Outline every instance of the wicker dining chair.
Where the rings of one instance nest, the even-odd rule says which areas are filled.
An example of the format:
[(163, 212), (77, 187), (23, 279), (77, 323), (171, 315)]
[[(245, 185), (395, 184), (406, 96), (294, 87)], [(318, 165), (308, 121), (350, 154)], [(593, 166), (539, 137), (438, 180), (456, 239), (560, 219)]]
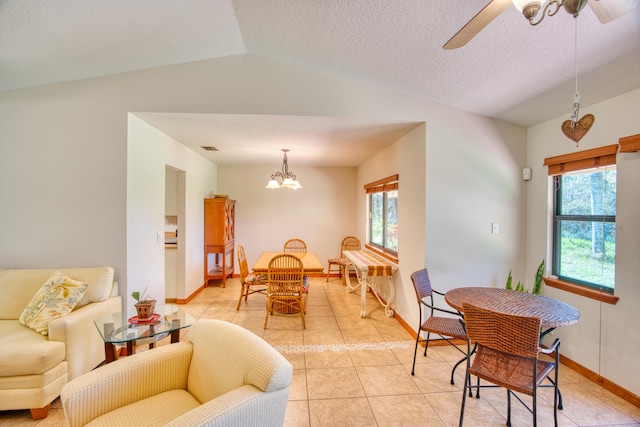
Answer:
[(256, 293), (260, 293), (266, 295), (267, 288), (266, 287), (266, 280), (263, 280), (261, 275), (250, 274), (250, 273), (243, 245), (238, 245), (238, 262), (240, 271), (241, 287), (240, 295), (237, 306), (238, 311), (243, 298), (247, 301), (249, 295)]
[(295, 253), (306, 252), (307, 248), (306, 243), (302, 240), (297, 238), (293, 238), (285, 242), (284, 247), (284, 252), (287, 253)]
[[(426, 357), (431, 333), (436, 334), (446, 341), (463, 354), (465, 357), (459, 360), (452, 370), (450, 382), (454, 385), (454, 374), (457, 367), (466, 360), (467, 354), (456, 345), (451, 339), (457, 339), (466, 342), (467, 338), (462, 317), (458, 312), (438, 307), (434, 302), (434, 295), (444, 296), (444, 294), (433, 289), (430, 282), (427, 269), (424, 268), (411, 274), (411, 278), (415, 291), (419, 307), (420, 319), (419, 327), (416, 338), (413, 363), (411, 374), (415, 376), (415, 366), (418, 346), (421, 341), (425, 344), (424, 356)], [(445, 313), (455, 316), (451, 317), (434, 316), (435, 312)], [(425, 340), (420, 338), (422, 331), (427, 333)]]
[(328, 259), (328, 266), (327, 270), (326, 281), (328, 282), (330, 275), (332, 266), (338, 266), (339, 270), (340, 277), (342, 278), (343, 285), (346, 285), (345, 275), (349, 273), (345, 271), (347, 260), (343, 256), (343, 251), (354, 250), (360, 250), (361, 246), (358, 238), (354, 236), (347, 236), (342, 240), (340, 248), (340, 257), (338, 258)]
[[(468, 339), (466, 348), (470, 349), (471, 341), (476, 342), (477, 348), (472, 364), (469, 357), (467, 361), (465, 388), (462, 401), (459, 426), (462, 427), (464, 415), (467, 387), (502, 387), (507, 389), (507, 426), (511, 426), (511, 397), (513, 396), (525, 406), (533, 415), (533, 427), (537, 426), (537, 393), (539, 387), (554, 387), (554, 425), (557, 426), (557, 414), (559, 393), (558, 386), (559, 349), (560, 340), (556, 339), (549, 348), (541, 348), (539, 345), (541, 322), (540, 318), (501, 313), (462, 302)], [(471, 386), (470, 375), (491, 382), (493, 385)], [(518, 396), (516, 391), (533, 397), (532, 408)], [(555, 353), (555, 361), (540, 360), (539, 353), (548, 354)], [(549, 376), (551, 371), (555, 371), (554, 380)], [(546, 378), (551, 384), (541, 385)]]
[(306, 302), (306, 294), (303, 288), (304, 274), (302, 261), (294, 255), (286, 254), (275, 255), (269, 262), (268, 273), (267, 309), (264, 326), (266, 330), (269, 317), (275, 311), (288, 314), (300, 312), (303, 328), (306, 329), (305, 319), (304, 314)]

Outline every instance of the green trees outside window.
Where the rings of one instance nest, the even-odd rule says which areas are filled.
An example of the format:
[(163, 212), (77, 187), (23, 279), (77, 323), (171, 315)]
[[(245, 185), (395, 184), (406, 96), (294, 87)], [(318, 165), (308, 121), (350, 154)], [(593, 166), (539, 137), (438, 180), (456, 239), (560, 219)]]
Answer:
[(583, 171), (577, 173), (554, 176), (554, 197), (555, 205), (554, 220), (553, 273), (561, 279), (606, 291), (613, 292), (615, 284), (615, 244), (616, 238), (615, 227), (616, 205), (616, 167)]
[(369, 205), (370, 209), (369, 216), (370, 243), (374, 245), (397, 254), (398, 246), (398, 214), (397, 210), (398, 202), (398, 190), (392, 190), (369, 194)]

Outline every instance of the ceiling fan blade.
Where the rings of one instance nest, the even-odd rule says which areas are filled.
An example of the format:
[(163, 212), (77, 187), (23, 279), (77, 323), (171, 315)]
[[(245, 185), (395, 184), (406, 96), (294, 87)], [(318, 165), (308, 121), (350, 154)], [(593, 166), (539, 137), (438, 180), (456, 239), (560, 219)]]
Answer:
[(499, 15), (513, 2), (510, 0), (492, 0), (449, 40), (443, 47), (448, 50), (462, 47)]
[(616, 19), (622, 16), (640, 5), (640, 0), (603, 0), (601, 1), (589, 1), (588, 3), (591, 8), (602, 24), (603, 23), (607, 23)]

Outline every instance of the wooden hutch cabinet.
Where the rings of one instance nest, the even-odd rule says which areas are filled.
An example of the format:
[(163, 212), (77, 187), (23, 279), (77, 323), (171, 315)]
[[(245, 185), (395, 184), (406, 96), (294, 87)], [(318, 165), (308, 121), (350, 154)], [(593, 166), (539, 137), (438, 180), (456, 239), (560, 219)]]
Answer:
[(205, 288), (211, 280), (222, 280), (222, 287), (225, 287), (226, 278), (232, 275), (234, 270), (235, 226), (235, 200), (231, 200), (227, 198), (208, 198), (204, 200), (204, 270)]

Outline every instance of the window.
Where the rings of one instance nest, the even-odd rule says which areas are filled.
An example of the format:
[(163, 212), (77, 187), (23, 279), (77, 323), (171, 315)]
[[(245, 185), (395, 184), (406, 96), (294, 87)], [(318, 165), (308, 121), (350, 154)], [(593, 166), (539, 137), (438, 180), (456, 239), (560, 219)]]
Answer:
[(553, 195), (554, 205), (552, 253), (553, 251), (552, 273), (563, 281), (592, 288), (612, 294), (615, 286), (615, 261), (616, 239), (615, 221), (616, 215), (616, 172), (615, 161), (617, 145), (613, 145), (591, 150), (545, 159), (545, 165), (549, 166), (549, 173), (553, 178)]
[(368, 245), (374, 249), (397, 258), (398, 246), (398, 174), (393, 176), (368, 184), (364, 186), (367, 196), (368, 218), (367, 234), (368, 236)]
[(616, 194), (616, 167), (609, 167), (604, 170), (595, 170), (578, 173), (554, 176), (555, 199), (553, 257), (552, 272), (561, 279), (592, 287), (599, 288), (613, 292), (615, 281), (615, 236)]

